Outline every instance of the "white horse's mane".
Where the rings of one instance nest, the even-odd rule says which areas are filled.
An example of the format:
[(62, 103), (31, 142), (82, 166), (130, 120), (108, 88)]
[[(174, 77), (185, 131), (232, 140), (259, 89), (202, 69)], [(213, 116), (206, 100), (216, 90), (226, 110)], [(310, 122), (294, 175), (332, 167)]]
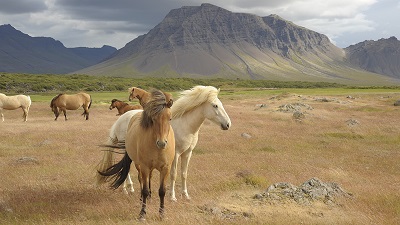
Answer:
[(172, 118), (176, 118), (180, 117), (187, 112), (208, 101), (208, 102), (212, 102), (215, 98), (217, 98), (219, 91), (220, 90), (212, 86), (202, 86), (198, 85), (200, 86), (196, 86), (189, 90), (182, 91), (177, 101), (173, 103), (173, 105), (171, 109), (172, 117)]

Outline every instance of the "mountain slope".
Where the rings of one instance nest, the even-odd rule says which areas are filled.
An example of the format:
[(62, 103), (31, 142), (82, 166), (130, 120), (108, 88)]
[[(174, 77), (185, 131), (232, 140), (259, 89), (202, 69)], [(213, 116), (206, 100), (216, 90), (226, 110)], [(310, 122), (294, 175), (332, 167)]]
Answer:
[(400, 78), (400, 41), (398, 41), (396, 37), (392, 37), (387, 39), (381, 39), (377, 41), (365, 41), (345, 48), (346, 53), (348, 61), (353, 65), (357, 66), (365, 70), (377, 73), (384, 74), (397, 78)]
[(5, 72), (32, 73), (59, 73), (61, 74), (71, 72), (77, 70), (96, 64), (116, 51), (114, 47), (104, 46), (100, 49), (78, 48), (71, 49), (67, 48), (60, 42), (48, 37), (32, 37), (17, 30), (10, 25), (0, 25), (0, 71)]
[(99, 75), (132, 76), (143, 76), (190, 77), (196, 78), (215, 77), (253, 79), (295, 80), (343, 82), (368, 82), (379, 80), (381, 76), (352, 68), (350, 64), (344, 61), (345, 55), (344, 51), (332, 44), (326, 36), (302, 27), (298, 26), (275, 15), (264, 17), (243, 13), (234, 13), (219, 7), (209, 4), (204, 4), (200, 6), (184, 7), (170, 11), (164, 20), (146, 34), (134, 39), (104, 62), (76, 72), (81, 73)]

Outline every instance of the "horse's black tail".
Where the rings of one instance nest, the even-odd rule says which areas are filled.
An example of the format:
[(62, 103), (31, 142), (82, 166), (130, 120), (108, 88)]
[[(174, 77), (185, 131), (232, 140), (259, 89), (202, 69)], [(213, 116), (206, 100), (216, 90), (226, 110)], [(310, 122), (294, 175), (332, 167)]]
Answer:
[(92, 102), (91, 94), (90, 96), (89, 94), (90, 98), (90, 102), (88, 106), (88, 109), (90, 109)]
[(127, 177), (130, 170), (130, 166), (132, 162), (131, 158), (129, 157), (127, 153), (125, 153), (124, 157), (117, 163), (113, 165), (107, 169), (103, 172), (101, 171), (97, 171), (100, 175), (109, 177), (114, 180), (110, 186), (110, 188), (115, 189), (117, 189), (124, 182)]

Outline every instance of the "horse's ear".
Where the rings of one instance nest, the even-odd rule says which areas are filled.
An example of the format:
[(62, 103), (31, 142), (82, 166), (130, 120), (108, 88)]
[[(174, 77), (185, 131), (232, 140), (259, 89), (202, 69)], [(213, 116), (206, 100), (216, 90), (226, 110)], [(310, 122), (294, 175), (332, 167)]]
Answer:
[(128, 87), (128, 92), (130, 93), (134, 91), (134, 87), (130, 87), (129, 89)]
[(171, 108), (173, 104), (173, 99), (168, 99), (170, 100), (166, 103), (166, 107)]
[(171, 107), (173, 104), (173, 99), (171, 98), (173, 98), (172, 94), (165, 92), (163, 92), (166, 98), (166, 107), (171, 108)]

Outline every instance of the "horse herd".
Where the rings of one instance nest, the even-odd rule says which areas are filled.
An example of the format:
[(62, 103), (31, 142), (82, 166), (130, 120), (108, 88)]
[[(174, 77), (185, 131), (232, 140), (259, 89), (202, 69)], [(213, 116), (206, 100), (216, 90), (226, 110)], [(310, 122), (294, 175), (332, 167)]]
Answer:
[[(152, 171), (156, 168), (160, 173), (160, 184), (158, 192), (160, 200), (159, 213), (161, 220), (164, 214), (164, 202), (168, 177), (170, 177), (170, 199), (176, 202), (175, 185), (179, 158), (181, 158), (181, 172), (182, 192), (183, 198), (190, 199), (187, 188), (187, 172), (192, 152), (198, 141), (199, 130), (206, 119), (210, 120), (216, 124), (223, 130), (228, 130), (231, 126), (231, 121), (218, 97), (219, 89), (212, 86), (196, 86), (188, 90), (182, 91), (178, 99), (174, 102), (171, 94), (157, 90), (146, 91), (140, 88), (132, 87), (129, 91), (129, 101), (136, 97), (141, 105), (135, 107), (139, 109), (128, 109), (127, 104), (113, 99), (109, 109), (117, 108), (120, 116), (111, 127), (107, 144), (103, 145), (109, 149), (103, 152), (103, 157), (97, 169), (96, 180), (98, 185), (111, 182), (110, 187), (116, 189), (123, 184), (123, 190), (127, 193), (134, 191), (132, 181), (129, 173), (132, 161), (138, 172), (138, 180), (140, 185), (142, 206), (139, 216), (139, 220), (145, 220), (147, 199), (151, 194), (151, 183)], [(66, 110), (76, 109), (80, 107), (84, 108), (84, 117), (89, 120), (89, 109), (92, 101), (90, 95), (83, 93), (73, 95), (61, 94), (53, 98), (50, 105), (57, 119), (58, 115), (63, 111), (66, 120)], [(29, 96), (19, 97), (21, 103), (19, 107), (23, 108), (26, 117), (31, 103)], [(124, 155), (119, 162), (114, 163), (114, 148), (124, 149)], [(11, 109), (4, 96), (0, 95), (0, 109)]]

